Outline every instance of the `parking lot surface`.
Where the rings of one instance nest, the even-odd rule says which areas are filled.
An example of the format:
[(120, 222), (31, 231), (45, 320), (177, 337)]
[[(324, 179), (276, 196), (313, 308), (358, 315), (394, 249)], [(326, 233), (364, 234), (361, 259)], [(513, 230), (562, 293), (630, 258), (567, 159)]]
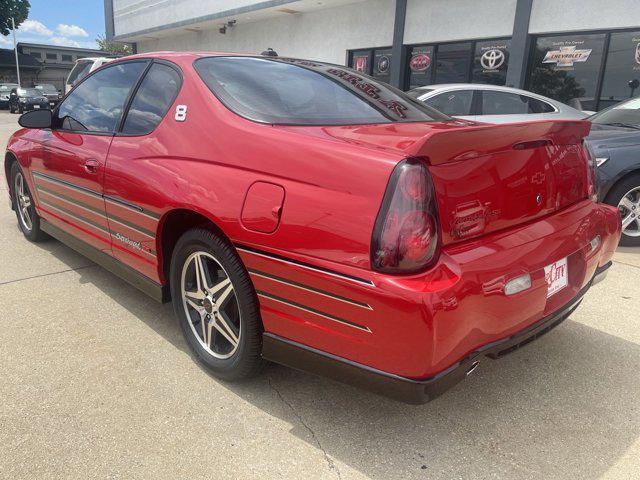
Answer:
[[(160, 305), (55, 240), (33, 245), (23, 238), (7, 200), (7, 185), (2, 178), (0, 214), (0, 478), (71, 478), (364, 479), (484, 479), (488, 478), (593, 479), (638, 479), (640, 470), (640, 250), (620, 249), (607, 279), (593, 288), (577, 311), (552, 333), (500, 360), (485, 362), (465, 381), (431, 403), (420, 406), (405, 405), (320, 378), (272, 365), (257, 380), (231, 385), (211, 377), (192, 360), (169, 305)], [(0, 146), (3, 152), (10, 134), (17, 129), (17, 116), (0, 110)]]

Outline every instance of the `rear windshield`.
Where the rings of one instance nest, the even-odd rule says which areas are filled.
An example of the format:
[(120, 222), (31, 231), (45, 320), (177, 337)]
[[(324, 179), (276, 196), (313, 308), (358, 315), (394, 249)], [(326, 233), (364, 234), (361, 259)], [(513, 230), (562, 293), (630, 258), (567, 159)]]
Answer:
[(67, 80), (67, 84), (72, 85), (72, 86), (86, 76), (90, 71), (93, 61), (78, 61), (70, 73)]
[(17, 90), (18, 96), (23, 97), (38, 97), (42, 95), (42, 93), (38, 90), (34, 88), (20, 88), (18, 89)]
[(317, 62), (282, 58), (231, 57), (206, 57), (197, 60), (194, 65), (199, 75), (212, 92), (232, 111), (253, 121), (274, 124), (305, 125), (339, 125), (406, 122), (442, 121), (449, 118), (432, 109), (417, 102), (398, 90), (345, 67)]
[(35, 89), (36, 88), (39, 90), (41, 90), (46, 93), (56, 93), (58, 92), (56, 88), (53, 85), (49, 84), (43, 84), (41, 85), (36, 85)]
[(9, 91), (14, 88), (18, 87), (18, 85), (16, 84), (2, 84), (4, 85), (0, 85), (0, 91)]

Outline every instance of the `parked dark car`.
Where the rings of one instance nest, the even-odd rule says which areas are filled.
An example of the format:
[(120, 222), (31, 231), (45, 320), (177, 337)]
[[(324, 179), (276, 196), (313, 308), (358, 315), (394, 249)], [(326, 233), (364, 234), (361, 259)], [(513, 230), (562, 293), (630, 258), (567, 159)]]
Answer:
[(590, 117), (592, 126), (588, 141), (596, 158), (599, 184), (599, 199), (618, 208), (622, 219), (623, 232), (620, 244), (628, 246), (640, 246), (640, 96), (610, 107)]
[(10, 83), (0, 83), (0, 109), (9, 108), (9, 103), (10, 93), (13, 88), (18, 88), (19, 86), (18, 84)]
[(62, 94), (54, 85), (50, 84), (39, 84), (34, 87), (41, 91), (44, 96), (48, 99), (49, 103), (49, 107), (52, 109), (59, 103), (62, 98)]
[(10, 93), (9, 108), (11, 113), (19, 113), (21, 114), (27, 111), (38, 109), (49, 109), (49, 100), (43, 95), (42, 91), (35, 88), (13, 88)]

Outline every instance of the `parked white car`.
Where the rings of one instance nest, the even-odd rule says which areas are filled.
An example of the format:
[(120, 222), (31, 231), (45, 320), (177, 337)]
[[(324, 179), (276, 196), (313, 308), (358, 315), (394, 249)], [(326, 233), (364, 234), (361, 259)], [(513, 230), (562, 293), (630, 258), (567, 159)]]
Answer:
[(587, 118), (591, 112), (584, 112), (552, 99), (523, 90), (500, 86), (481, 84), (439, 84), (416, 88), (406, 93), (443, 113), (453, 117), (475, 121), (497, 124), (539, 120), (582, 119)]
[(81, 80), (91, 72), (113, 59), (108, 57), (89, 57), (76, 60), (75, 64), (68, 76), (65, 83), (65, 95), (72, 89), (75, 84)]

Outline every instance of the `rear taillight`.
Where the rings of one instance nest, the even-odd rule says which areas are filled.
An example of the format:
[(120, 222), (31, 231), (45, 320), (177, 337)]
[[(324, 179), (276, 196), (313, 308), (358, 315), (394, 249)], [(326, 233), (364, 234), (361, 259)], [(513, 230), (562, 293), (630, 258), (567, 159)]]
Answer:
[(392, 173), (373, 232), (371, 252), (372, 267), (376, 270), (388, 273), (413, 273), (428, 267), (436, 258), (438, 246), (438, 225), (433, 184), (427, 168), (421, 161), (414, 159), (407, 159), (398, 164)]
[(588, 197), (592, 200), (596, 202), (598, 201), (598, 186), (597, 175), (596, 171), (597, 167), (596, 155), (592, 148), (587, 141), (583, 140), (583, 144), (586, 155), (587, 183), (588, 193)]

